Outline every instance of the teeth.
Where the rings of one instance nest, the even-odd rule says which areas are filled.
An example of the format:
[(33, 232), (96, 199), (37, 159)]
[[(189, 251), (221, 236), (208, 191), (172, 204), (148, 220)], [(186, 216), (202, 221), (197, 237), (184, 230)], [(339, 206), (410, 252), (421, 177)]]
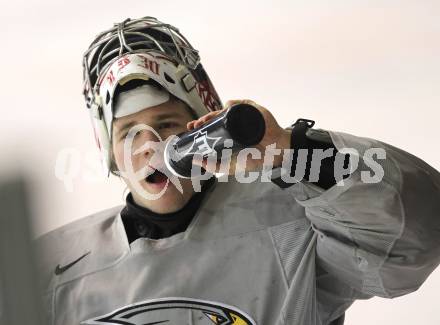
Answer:
[(150, 176), (154, 174), (155, 171), (156, 170), (147, 166), (145, 169), (144, 176), (144, 180), (148, 182), (150, 182), (149, 180)]
[(151, 175), (155, 172), (156, 169), (153, 168), (149, 166), (148, 165), (145, 169), (145, 173), (144, 176), (145, 178)]
[(154, 172), (150, 174), (150, 175), (145, 178), (146, 181), (150, 183), (156, 183), (154, 176), (155, 178), (155, 176), (160, 177), (164, 176), (167, 177), (164, 173), (158, 170), (154, 170)]
[(154, 172), (150, 174), (145, 178), (146, 181), (150, 183), (153, 182), (153, 176)]
[(167, 169), (162, 166), (157, 166), (153, 167), (152, 165), (148, 165), (144, 167), (144, 180), (149, 183), (155, 183), (153, 174), (157, 173), (157, 176), (161, 176), (162, 175), (166, 177), (166, 178), (170, 178), (170, 176), (173, 176), (167, 173)]

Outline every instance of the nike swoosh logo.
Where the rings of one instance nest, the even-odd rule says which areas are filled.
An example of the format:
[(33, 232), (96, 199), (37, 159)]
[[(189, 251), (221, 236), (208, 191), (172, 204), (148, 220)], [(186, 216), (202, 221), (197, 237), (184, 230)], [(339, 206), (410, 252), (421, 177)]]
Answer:
[(91, 253), (91, 251), (89, 251), (74, 261), (66, 265), (61, 267), (59, 264), (56, 266), (55, 271), (54, 270), (55, 275), (59, 275), (63, 273), (77, 263)]

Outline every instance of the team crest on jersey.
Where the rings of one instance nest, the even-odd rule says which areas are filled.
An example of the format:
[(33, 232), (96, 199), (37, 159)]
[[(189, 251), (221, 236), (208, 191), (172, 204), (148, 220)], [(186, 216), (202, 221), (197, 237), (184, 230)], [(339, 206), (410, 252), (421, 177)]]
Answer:
[(181, 325), (185, 324), (200, 325), (257, 325), (248, 315), (234, 307), (219, 303), (187, 298), (164, 298), (162, 299), (151, 300), (130, 305), (119, 309), (111, 313), (88, 320), (80, 323), (83, 325), (124, 324), (122, 325), (157, 325), (161, 324), (168, 325)]

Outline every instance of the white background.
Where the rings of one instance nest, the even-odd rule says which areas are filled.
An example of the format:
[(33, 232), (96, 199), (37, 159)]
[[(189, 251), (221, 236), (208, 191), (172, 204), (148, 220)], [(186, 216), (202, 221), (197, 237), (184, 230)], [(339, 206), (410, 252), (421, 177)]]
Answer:
[[(436, 168), (440, 170), (439, 138), (437, 130), (440, 113), (440, 2), (436, 0), (345, 1), (341, 0), (265, 1), (91, 1), (19, 0), (1, 4), (1, 126), (0, 130), (1, 166), (4, 174), (19, 167), (27, 173), (32, 191), (35, 231), (37, 235), (94, 212), (123, 203), (124, 186), (119, 180), (100, 177), (90, 120), (82, 98), (82, 54), (96, 34), (127, 17), (153, 16), (177, 26), (201, 53), (202, 61), (223, 101), (230, 99), (250, 98), (270, 109), (282, 126), (288, 126), (299, 117), (315, 119), (317, 128), (342, 131), (385, 141), (419, 156)], [(355, 303), (347, 313), (346, 325), (393, 324), (405, 325), (424, 324), (440, 324), (439, 308), (440, 269), (437, 269), (416, 293), (392, 300), (374, 299)], [(57, 158), (66, 148), (75, 154), (71, 163), (55, 169)], [(72, 176), (68, 187), (59, 178), (61, 172)]]

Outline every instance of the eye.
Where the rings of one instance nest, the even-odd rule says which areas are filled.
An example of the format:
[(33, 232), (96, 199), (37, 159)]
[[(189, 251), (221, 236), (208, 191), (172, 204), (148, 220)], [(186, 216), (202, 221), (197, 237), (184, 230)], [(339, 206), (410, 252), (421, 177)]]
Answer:
[[(119, 137), (119, 140), (122, 141), (126, 139), (128, 135), (129, 131), (128, 130), (123, 132), (122, 132)], [(140, 133), (142, 132), (138, 132), (134, 135), (133, 139), (134, 138), (138, 137), (139, 133)]]
[(179, 126), (179, 124), (174, 122), (161, 122), (163, 123), (159, 123), (158, 127), (159, 131), (160, 129), (164, 129), (171, 128)]

